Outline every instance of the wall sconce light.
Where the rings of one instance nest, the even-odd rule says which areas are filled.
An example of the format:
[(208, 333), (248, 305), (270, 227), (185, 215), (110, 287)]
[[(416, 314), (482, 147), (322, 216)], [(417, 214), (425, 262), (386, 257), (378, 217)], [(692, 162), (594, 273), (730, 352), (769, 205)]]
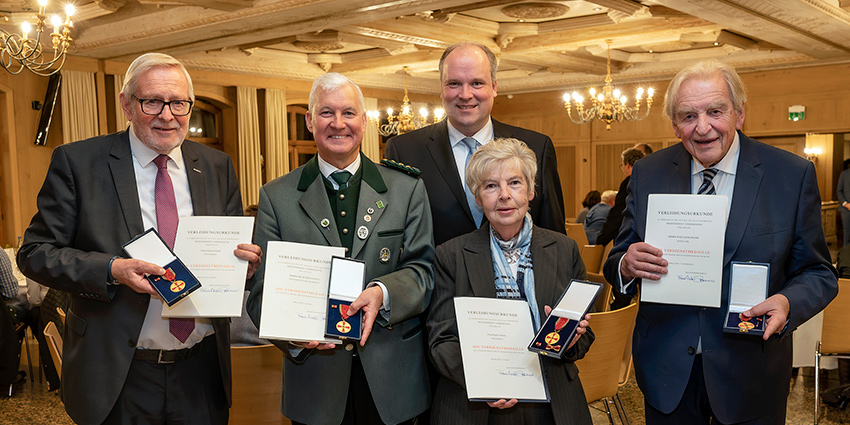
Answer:
[(816, 162), (818, 157), (822, 152), (822, 149), (817, 147), (806, 147), (804, 150), (807, 159), (813, 162)]

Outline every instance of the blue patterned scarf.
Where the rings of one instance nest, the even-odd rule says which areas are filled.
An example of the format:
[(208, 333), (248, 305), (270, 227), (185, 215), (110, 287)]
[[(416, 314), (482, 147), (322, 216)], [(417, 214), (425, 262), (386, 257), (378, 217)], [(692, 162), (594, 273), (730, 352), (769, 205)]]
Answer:
[[(530, 249), (532, 236), (532, 223), (530, 215), (526, 214), (522, 228), (517, 236), (508, 241), (502, 240), (490, 225), (490, 231), (491, 237), (490, 244), (495, 280), (496, 293), (498, 298), (513, 299), (525, 299), (528, 303), (532, 316), (535, 333), (540, 327), (541, 319), (536, 300), (533, 267)], [(517, 277), (512, 274), (511, 263), (518, 263), (517, 270)]]

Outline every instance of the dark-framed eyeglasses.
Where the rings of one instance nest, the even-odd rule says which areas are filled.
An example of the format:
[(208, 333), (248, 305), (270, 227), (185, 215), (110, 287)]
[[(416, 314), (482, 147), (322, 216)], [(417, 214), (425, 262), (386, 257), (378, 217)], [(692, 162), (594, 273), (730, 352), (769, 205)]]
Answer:
[(172, 115), (177, 116), (185, 116), (190, 114), (194, 102), (189, 100), (179, 100), (165, 101), (157, 99), (141, 99), (132, 94), (132, 97), (140, 103), (142, 112), (148, 115), (160, 115), (167, 104)]

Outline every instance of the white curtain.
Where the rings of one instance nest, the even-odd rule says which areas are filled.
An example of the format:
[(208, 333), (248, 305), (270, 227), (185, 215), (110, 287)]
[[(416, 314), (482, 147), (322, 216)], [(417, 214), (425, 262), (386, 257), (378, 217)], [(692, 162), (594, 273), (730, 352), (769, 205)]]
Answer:
[(266, 89), (266, 100), (265, 111), (266, 115), (265, 166), (265, 175), (266, 181), (270, 181), (289, 172), (289, 158), (286, 101), (285, 91), (276, 89)]
[[(367, 122), (367, 126), (361, 146), (361, 150), (368, 158), (374, 162), (380, 162), (381, 158), (380, 153), (380, 138), (376, 125)], [(377, 110), (377, 98), (364, 98), (365, 106), (366, 110)]]
[(98, 125), (95, 73), (61, 70), (62, 79), (61, 86), (63, 139), (63, 143), (68, 143), (93, 137), (99, 134)]
[(123, 131), (128, 127), (129, 123), (124, 115), (123, 110), (121, 104), (119, 95), (123, 87), (124, 81), (124, 75), (114, 75), (115, 109), (116, 112), (115, 117), (116, 131)]
[(258, 110), (257, 103), (257, 88), (237, 86), (237, 119), (238, 141), (238, 175), (244, 207), (258, 203), (259, 190), (262, 184), (261, 173), (261, 161)]

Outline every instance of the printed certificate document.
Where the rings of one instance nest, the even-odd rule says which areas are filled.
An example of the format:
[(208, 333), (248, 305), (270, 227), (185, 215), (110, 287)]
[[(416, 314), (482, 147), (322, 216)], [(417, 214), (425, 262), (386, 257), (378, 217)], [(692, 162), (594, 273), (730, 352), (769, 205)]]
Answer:
[(525, 402), (542, 402), (549, 401), (549, 394), (542, 374), (539, 356), (527, 350), (528, 343), (535, 335), (527, 302), (522, 300), (513, 300), (473, 297), (456, 297), (454, 300), (468, 400), (474, 401), (490, 401), (515, 398)]
[(324, 343), (342, 343), (337, 339), (329, 339), (325, 337), (325, 331), (331, 258), (345, 255), (345, 248), (286, 242), (269, 242), (263, 260), (265, 264), (265, 274), (263, 291), (262, 310), (259, 331), (259, 338), (307, 342), (315, 340)]
[(203, 285), (182, 302), (171, 307), (163, 307), (162, 317), (240, 317), (248, 262), (237, 258), (233, 253), (237, 245), (243, 243), (251, 243), (254, 218), (233, 216), (190, 216), (180, 218), (176, 235), (174, 250), (177, 255)]
[(722, 195), (694, 195), (650, 194), (648, 204), (645, 242), (663, 251), (663, 256), (668, 262), (668, 273), (657, 281), (643, 279), (641, 285), (641, 301), (720, 308), (721, 297), (723, 257), (727, 212), (727, 197)]

